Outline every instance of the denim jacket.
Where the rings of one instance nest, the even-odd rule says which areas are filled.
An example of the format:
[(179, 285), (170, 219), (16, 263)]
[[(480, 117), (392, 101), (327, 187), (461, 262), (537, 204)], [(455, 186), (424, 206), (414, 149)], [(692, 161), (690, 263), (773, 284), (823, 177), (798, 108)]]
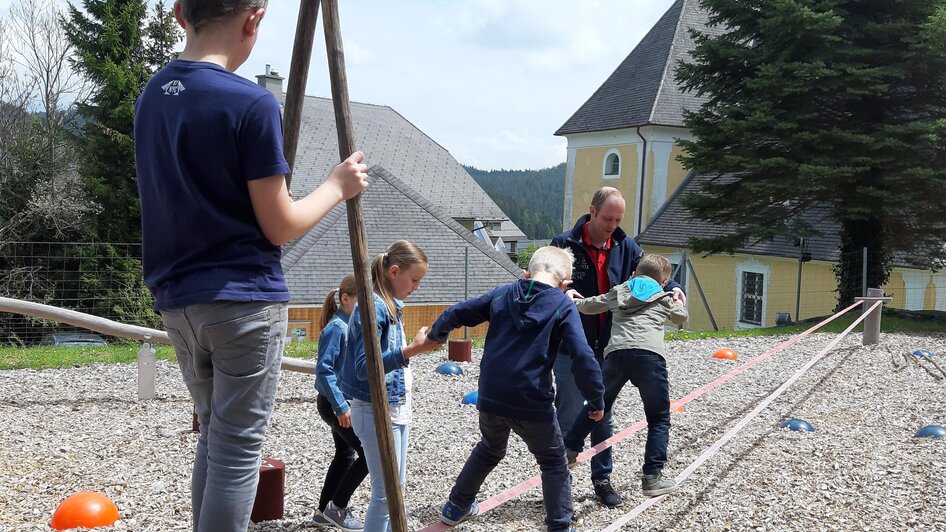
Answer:
[[(375, 293), (374, 298), (380, 343), (382, 350), (382, 363), (386, 376), (387, 399), (392, 406), (405, 404), (406, 390), (403, 368), (409, 364), (404, 357), (402, 348), (403, 342), (401, 327), (396, 323), (401, 321), (403, 302), (394, 299), (397, 314), (396, 319), (391, 316), (382, 298)], [(370, 389), (367, 379), (367, 365), (360, 313), (357, 305), (349, 320), (346, 354), (338, 374), (338, 385), (345, 398), (371, 402)]]
[(320, 333), (318, 344), (315, 387), (319, 394), (326, 398), (331, 405), (336, 415), (341, 415), (347, 412), (350, 408), (337, 384), (338, 378), (337, 374), (344, 359), (347, 339), (349, 315), (339, 310), (326, 325)]

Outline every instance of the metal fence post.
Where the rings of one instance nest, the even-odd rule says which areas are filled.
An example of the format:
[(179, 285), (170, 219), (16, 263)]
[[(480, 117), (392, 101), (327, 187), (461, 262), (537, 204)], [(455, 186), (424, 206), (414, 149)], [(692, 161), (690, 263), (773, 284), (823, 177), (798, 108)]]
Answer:
[[(464, 301), (469, 300), (469, 248), (465, 246), (464, 251)], [(468, 327), (464, 326), (463, 330), (464, 334), (463, 338), (468, 340)]]
[(867, 281), (868, 265), (868, 248), (864, 247), (862, 250), (862, 297), (867, 297), (868, 295)]

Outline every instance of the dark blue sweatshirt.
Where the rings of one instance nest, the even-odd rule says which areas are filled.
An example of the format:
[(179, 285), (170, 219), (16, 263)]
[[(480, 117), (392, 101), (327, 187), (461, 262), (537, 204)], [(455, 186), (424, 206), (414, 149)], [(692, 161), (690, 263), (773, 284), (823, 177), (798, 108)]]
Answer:
[(600, 368), (583, 334), (581, 321), (575, 305), (559, 288), (524, 279), (511, 284), (499, 287), (482, 296), (453, 305), (444, 311), (432, 326), (427, 336), (438, 342), (446, 341), (452, 329), (464, 326), (471, 327), (490, 321), (480, 371), (477, 408), (483, 412), (505, 417), (534, 421), (552, 421), (555, 417), (553, 403), (552, 370), (559, 346), (563, 342), (573, 356), (572, 371), (581, 394), (594, 410), (602, 410), (604, 389)]

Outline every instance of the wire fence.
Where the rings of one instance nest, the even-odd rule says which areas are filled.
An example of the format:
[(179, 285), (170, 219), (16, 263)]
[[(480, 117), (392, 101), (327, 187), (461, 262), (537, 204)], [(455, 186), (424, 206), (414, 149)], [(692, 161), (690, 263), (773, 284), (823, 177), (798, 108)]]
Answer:
[[(160, 318), (153, 310), (153, 298), (143, 283), (141, 265), (141, 245), (136, 243), (30, 242), (2, 242), (0, 246), (0, 296), (56, 306), (82, 312), (128, 324), (157, 328), (160, 324)], [(93, 341), (94, 337), (56, 333), (88, 333), (58, 322), (10, 313), (0, 313), (0, 345), (12, 345), (25, 346), (73, 341)]]
[[(839, 299), (846, 301), (863, 294), (871, 280), (871, 272), (865, 265), (876, 264), (879, 257), (864, 251), (842, 254), (837, 262), (776, 260), (766, 257), (737, 256), (735, 261), (728, 257), (682, 257), (676, 263), (675, 278), (687, 288), (691, 318), (687, 329), (722, 329), (767, 326), (829, 315), (837, 308)], [(0, 242), (0, 296), (62, 307), (129, 324), (161, 329), (161, 319), (153, 310), (153, 298), (143, 283), (141, 268), (141, 245), (137, 243), (31, 242)], [(893, 300), (889, 306), (912, 310), (946, 310), (946, 274), (895, 267), (883, 289)], [(28, 346), (70, 339), (55, 333), (88, 333), (58, 322), (10, 313), (0, 313), (0, 345)], [(852, 273), (847, 284), (839, 288), (835, 271), (843, 268)], [(125, 341), (107, 337), (106, 341)]]

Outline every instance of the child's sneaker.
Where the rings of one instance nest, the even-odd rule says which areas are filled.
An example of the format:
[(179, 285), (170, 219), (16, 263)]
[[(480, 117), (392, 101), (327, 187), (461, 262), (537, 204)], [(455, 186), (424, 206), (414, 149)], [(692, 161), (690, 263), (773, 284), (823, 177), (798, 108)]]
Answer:
[(580, 453), (577, 451), (567, 450), (567, 464), (569, 469), (573, 468), (577, 463), (577, 457)]
[(623, 504), (623, 500), (617, 492), (612, 487), (609, 479), (605, 479), (601, 480), (594, 480), (593, 482), (594, 492), (602, 504), (610, 508), (618, 507)]
[(470, 506), (465, 509), (460, 507), (448, 500), (443, 507), (441, 514), (441, 521), (450, 526), (454, 526), (477, 515), (479, 511), (478, 506), (476, 502), (472, 502)]
[(657, 474), (643, 475), (641, 477), (643, 495), (649, 497), (654, 497), (677, 491), (678, 487), (674, 480), (663, 478), (661, 473), (655, 473)]
[(325, 509), (322, 513), (322, 517), (330, 524), (346, 532), (360, 532), (364, 530), (364, 523), (353, 516), (349, 508), (339, 508), (335, 506), (333, 502), (329, 502)]

